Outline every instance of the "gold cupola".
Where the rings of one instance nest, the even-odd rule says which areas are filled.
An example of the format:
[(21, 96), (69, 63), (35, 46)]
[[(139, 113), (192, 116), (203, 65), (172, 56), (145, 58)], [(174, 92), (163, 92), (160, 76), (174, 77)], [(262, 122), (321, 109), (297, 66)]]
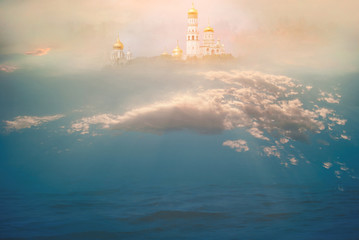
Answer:
[(188, 17), (191, 18), (197, 18), (198, 16), (198, 12), (194, 7), (194, 3), (192, 3), (192, 9), (191, 7), (188, 11)]
[(183, 53), (182, 49), (179, 47), (178, 41), (177, 40), (177, 44), (176, 48), (173, 49), (172, 54), (173, 57), (181, 57)]
[(214, 29), (208, 25), (204, 30), (204, 32), (214, 32)]
[(208, 25), (204, 30), (204, 32), (214, 32), (214, 30), (211, 26), (210, 28), (209, 20), (208, 18)]
[(113, 44), (113, 49), (119, 50), (123, 50), (124, 49), (124, 45), (123, 44), (119, 39), (118, 37), (117, 39), (114, 45)]

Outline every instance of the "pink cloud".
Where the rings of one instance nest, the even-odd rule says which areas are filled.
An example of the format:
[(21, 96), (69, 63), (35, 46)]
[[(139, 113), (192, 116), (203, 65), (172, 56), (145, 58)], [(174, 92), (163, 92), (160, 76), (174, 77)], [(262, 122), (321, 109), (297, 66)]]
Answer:
[(13, 72), (19, 68), (16, 66), (10, 65), (0, 64), (0, 71), (3, 71), (9, 73)]
[(31, 51), (25, 52), (25, 55), (40, 56), (42, 56), (48, 54), (48, 52), (49, 52), (51, 48), (41, 48)]

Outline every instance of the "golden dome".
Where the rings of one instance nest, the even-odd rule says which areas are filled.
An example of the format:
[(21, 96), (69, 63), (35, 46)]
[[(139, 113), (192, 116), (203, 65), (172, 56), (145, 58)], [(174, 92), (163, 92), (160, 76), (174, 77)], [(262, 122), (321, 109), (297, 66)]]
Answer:
[(204, 32), (214, 32), (214, 29), (208, 25), (204, 30)]
[(192, 9), (191, 7), (188, 11), (188, 17), (197, 17), (198, 13), (198, 11), (194, 8), (194, 4), (192, 2)]
[(178, 42), (177, 40), (177, 44), (176, 48), (174, 48), (172, 52), (172, 56), (177, 57), (183, 56), (182, 55), (183, 52), (182, 49), (179, 47)]
[(160, 55), (163, 56), (168, 56), (169, 54), (165, 51)]
[(113, 45), (113, 49), (119, 50), (123, 50), (124, 46), (123, 44), (119, 39), (118, 37), (116, 41), (117, 42)]

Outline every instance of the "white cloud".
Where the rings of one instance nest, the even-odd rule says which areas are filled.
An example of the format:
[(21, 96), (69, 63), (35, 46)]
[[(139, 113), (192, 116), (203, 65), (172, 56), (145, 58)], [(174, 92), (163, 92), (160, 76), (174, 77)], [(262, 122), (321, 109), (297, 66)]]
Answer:
[(264, 153), (268, 156), (274, 156), (278, 158), (280, 158), (280, 154), (276, 146), (273, 146), (269, 147), (264, 147), (263, 149)]
[(81, 132), (81, 134), (87, 134), (89, 133), (90, 125), (94, 125), (98, 124), (102, 125), (103, 128), (109, 128), (110, 124), (118, 123), (119, 119), (119, 117), (115, 115), (109, 114), (100, 114), (102, 115), (98, 115), (90, 117), (86, 117), (79, 120), (73, 123), (72, 122), (71, 129), (67, 132), (71, 133), (76, 132)]
[(290, 94), (291, 90), (288, 91), (288, 88), (293, 88), (297, 86), (292, 79), (286, 76), (266, 74), (258, 72), (250, 71), (239, 71), (233, 70), (229, 72), (223, 71), (212, 71), (201, 73), (199, 74), (205, 76), (209, 80), (218, 80), (228, 84), (231, 84), (243, 87), (253, 87), (259, 90), (263, 90), (270, 93), (275, 94)]
[(325, 101), (329, 103), (332, 103), (339, 104), (340, 100), (339, 99), (341, 96), (338, 94), (336, 94), (337, 99), (336, 97), (335, 99), (332, 93), (328, 93), (323, 91), (320, 91), (320, 95), (323, 97), (319, 98), (318, 97), (318, 101)]
[(38, 48), (38, 49), (30, 51), (25, 52), (25, 55), (40, 56), (47, 55), (48, 53), (51, 49), (52, 48)]
[(72, 131), (80, 131), (87, 134), (89, 130), (89, 125), (94, 124), (100, 124), (105, 128), (111, 127), (112, 129), (116, 129), (124, 131), (133, 131), (150, 132), (160, 134), (167, 131), (186, 130), (191, 130), (203, 134), (216, 134), (226, 129), (226, 118), (229, 110), (216, 101), (217, 99), (207, 92), (204, 96), (200, 97), (183, 96), (175, 98), (169, 101), (151, 104), (147, 106), (131, 110), (122, 115), (116, 115), (104, 114), (82, 119), (72, 124)]
[(320, 108), (315, 111), (315, 112), (319, 114), (322, 118), (326, 118), (327, 114), (331, 114), (335, 111), (325, 108)]
[(329, 103), (334, 103), (339, 104), (339, 99), (335, 99), (332, 97), (325, 97), (327, 98), (322, 98)]
[(298, 87), (291, 78), (254, 72), (243, 72), (235, 71), (227, 72), (221, 71), (201, 73), (206, 79), (219, 81), (225, 83), (224, 87), (206, 90), (198, 90), (191, 94), (179, 95), (168, 100), (150, 104), (130, 110), (121, 115), (103, 114), (81, 119), (73, 123), (70, 132), (77, 132), (88, 133), (91, 125), (98, 124), (102, 127), (126, 131), (135, 131), (150, 132), (160, 134), (168, 131), (189, 130), (204, 134), (217, 134), (224, 130), (230, 130), (236, 128), (244, 128), (255, 137), (265, 140), (270, 139), (263, 135), (264, 131), (275, 136), (303, 141), (307, 141), (307, 132), (319, 132), (324, 129), (324, 124), (318, 120), (318, 113), (304, 108), (302, 103), (298, 98), (292, 99), (284, 99), (287, 93)]
[(341, 138), (347, 140), (351, 140), (351, 137), (343, 134), (341, 134)]
[(237, 152), (248, 151), (249, 151), (249, 148), (246, 141), (241, 139), (233, 141), (232, 140), (228, 140), (222, 143), (224, 144), (221, 145), (226, 146), (227, 146), (231, 148), (236, 150)]
[(340, 166), (340, 170), (344, 171), (348, 171), (350, 169), (348, 167), (344, 166)]
[(343, 119), (340, 119), (336, 117), (330, 117), (329, 119), (334, 122), (335, 122), (339, 125), (345, 125), (347, 120)]
[(334, 171), (335, 174), (338, 179), (342, 178), (341, 177), (341, 171), (337, 170), (338, 171)]
[(0, 71), (6, 72), (9, 73), (16, 71), (18, 68), (17, 66), (12, 65), (0, 64)]
[(251, 128), (247, 130), (250, 134), (256, 138), (269, 141), (269, 138), (264, 136), (263, 133), (263, 131), (262, 131), (257, 128)]
[(30, 128), (36, 126), (38, 126), (44, 123), (57, 120), (64, 117), (64, 115), (60, 114), (56, 114), (58, 115), (42, 116), (43, 117), (35, 116), (19, 116), (14, 119), (15, 120), (9, 121), (5, 121), (6, 127), (5, 127), (8, 131), (24, 129), (25, 128)]
[(324, 162), (326, 163), (323, 163), (323, 167), (327, 169), (328, 169), (332, 167), (332, 163), (328, 162)]
[(292, 165), (297, 165), (298, 164), (298, 160), (293, 157), (294, 158), (290, 158), (289, 160)]

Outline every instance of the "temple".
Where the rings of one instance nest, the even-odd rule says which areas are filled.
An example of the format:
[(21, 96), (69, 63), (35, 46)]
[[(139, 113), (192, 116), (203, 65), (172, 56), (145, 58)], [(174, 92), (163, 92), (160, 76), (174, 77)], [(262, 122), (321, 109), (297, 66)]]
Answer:
[(126, 64), (132, 57), (132, 55), (130, 51), (127, 51), (127, 53), (124, 52), (124, 46), (123, 44), (118, 37), (115, 43), (114, 43), (112, 52), (110, 57), (112, 65), (115, 66)]
[[(192, 8), (189, 9), (187, 13), (188, 18), (187, 19), (187, 23), (186, 46), (186, 55), (182, 58), (187, 59), (195, 57), (197, 58), (201, 58), (205, 56), (211, 56), (215, 55), (219, 56), (222, 55), (226, 55), (224, 44), (221, 44), (220, 40), (215, 41), (214, 30), (209, 24), (203, 31), (202, 44), (200, 41), (200, 32), (198, 26), (198, 11), (194, 8), (194, 4), (192, 4)], [(179, 48), (178, 43), (176, 49)]]
[[(226, 53), (224, 46), (218, 38), (216, 41), (214, 28), (210, 26), (209, 21), (207, 26), (200, 35), (198, 24), (198, 12), (195, 8), (192, 2), (192, 7), (188, 10), (187, 15), (186, 52), (181, 49), (178, 40), (176, 47), (172, 50), (172, 54), (170, 54), (165, 51), (160, 55), (161, 59), (183, 60), (202, 59), (207, 57), (211, 57), (208, 59), (225, 59), (233, 55)], [(124, 51), (124, 46), (122, 42), (118, 38), (113, 46), (113, 50), (111, 54), (111, 61), (114, 66), (118, 65), (122, 65), (128, 63), (132, 59), (132, 55), (129, 50), (125, 55)]]

